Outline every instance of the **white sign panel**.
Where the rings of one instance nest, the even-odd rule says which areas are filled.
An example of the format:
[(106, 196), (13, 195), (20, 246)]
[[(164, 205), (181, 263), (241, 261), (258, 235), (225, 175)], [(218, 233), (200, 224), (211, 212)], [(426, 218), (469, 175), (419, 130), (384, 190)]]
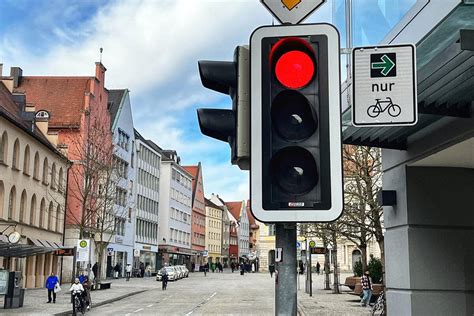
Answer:
[(87, 239), (77, 240), (77, 256), (76, 261), (79, 262), (85, 262), (89, 261), (90, 244), (90, 240)]
[(296, 24), (300, 23), (303, 21), (313, 12), (321, 5), (326, 1), (324, 0), (260, 0), (263, 4), (278, 21), (283, 24), (285, 23)]
[(354, 126), (362, 127), (379, 126), (406, 126), (415, 125), (418, 119), (417, 110), (416, 59), (415, 46), (411, 44), (367, 47), (358, 47), (353, 50), (353, 94), (352, 122)]

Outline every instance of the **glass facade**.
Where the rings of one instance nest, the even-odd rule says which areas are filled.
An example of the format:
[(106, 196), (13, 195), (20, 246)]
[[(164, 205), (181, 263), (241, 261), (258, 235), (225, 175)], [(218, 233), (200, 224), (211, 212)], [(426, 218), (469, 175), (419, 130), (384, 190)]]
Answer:
[[(352, 37), (352, 46), (365, 46), (374, 45), (380, 42), (389, 32), (404, 16), (413, 6), (418, 1), (424, 0), (352, 0)], [(332, 17), (333, 23), (339, 30), (341, 37), (341, 48), (347, 47), (346, 42), (346, 3), (349, 0), (332, 0)], [(346, 78), (346, 70), (344, 66), (347, 62), (346, 55), (341, 55), (341, 78), (344, 82)]]

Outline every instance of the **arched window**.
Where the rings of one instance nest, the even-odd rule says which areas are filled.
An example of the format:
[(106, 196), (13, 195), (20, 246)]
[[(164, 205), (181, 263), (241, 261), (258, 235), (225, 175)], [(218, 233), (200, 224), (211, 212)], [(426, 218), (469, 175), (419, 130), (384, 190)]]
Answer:
[(27, 175), (30, 175), (30, 152), (29, 145), (26, 145), (24, 152), (23, 170), (23, 173)]
[(36, 197), (34, 193), (31, 200), (30, 210), (29, 223), (31, 225), (35, 225), (35, 223), (36, 217), (35, 219), (36, 213)]
[(34, 165), (33, 178), (39, 180), (39, 155), (37, 151), (35, 154), (34, 161)]
[(54, 189), (56, 189), (57, 186), (56, 185), (57, 181), (56, 183), (56, 167), (55, 163), (52, 164), (51, 175), (51, 187)]
[(3, 132), (0, 144), (0, 162), (5, 163), (6, 163), (7, 159), (8, 149), (8, 136), (6, 131)]
[(19, 169), (20, 148), (20, 146), (18, 138), (17, 138), (14, 143), (12, 161), (12, 168)]
[(4, 217), (3, 216), (4, 204), (4, 186), (3, 181), (0, 180), (0, 218)]
[(15, 186), (13, 186), (10, 191), (8, 203), (8, 220), (10, 220), (14, 219), (16, 208), (16, 191)]
[(58, 183), (58, 188), (60, 192), (61, 190), (61, 192), (65, 190), (64, 183), (64, 178), (63, 180), (64, 175), (63, 173), (63, 169), (61, 166), (59, 170)]
[(22, 195), (21, 193), (20, 206), (19, 221), (22, 222), (26, 221), (25, 220), (25, 213), (27, 201), (27, 197), (26, 190), (23, 190)]
[(52, 230), (53, 228), (53, 221), (54, 209), (53, 202), (50, 202), (48, 210), (48, 224), (44, 226), (47, 227), (48, 227), (49, 230)]
[(44, 197), (41, 201), (40, 206), (39, 220), (39, 224), (38, 226), (43, 228), (44, 226), (44, 220), (46, 209), (45, 200)]
[(48, 184), (48, 160), (45, 156), (43, 164), (43, 171), (42, 180), (43, 184)]
[(58, 205), (56, 211), (56, 225), (55, 230), (59, 232), (60, 230), (61, 232), (61, 208), (59, 204)]

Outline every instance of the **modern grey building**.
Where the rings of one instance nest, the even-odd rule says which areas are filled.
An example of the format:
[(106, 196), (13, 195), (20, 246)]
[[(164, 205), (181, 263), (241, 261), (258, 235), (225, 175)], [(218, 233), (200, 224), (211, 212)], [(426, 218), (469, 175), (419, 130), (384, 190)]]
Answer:
[[(376, 1), (362, 19), (357, 17), (357, 2), (353, 1), (354, 27), (354, 44), (385, 44), (412, 43), (416, 45), (417, 59), (418, 123), (410, 127), (384, 127), (358, 128), (351, 126), (350, 98), (346, 98), (351, 84), (343, 84), (343, 139), (344, 143), (369, 146), (382, 148), (383, 172), (383, 189), (396, 192), (396, 204), (384, 205), (387, 305), (388, 315), (474, 315), (474, 254), (473, 250), (474, 230), (473, 194), (474, 190), (474, 71), (474, 1), (451, 0), (435, 1), (424, 0), (400, 1)], [(343, 9), (342, 0), (336, 0), (336, 8)], [(342, 18), (336, 14), (335, 21), (344, 22)], [(381, 29), (386, 33), (380, 36)]]
[(159, 215), (160, 193), (161, 161), (161, 154), (157, 145), (150, 140), (146, 140), (139, 132), (135, 130), (136, 161), (137, 175), (136, 173), (135, 204), (136, 215), (135, 222), (134, 265), (136, 269), (143, 263), (145, 268), (150, 268), (153, 273), (157, 268), (156, 261), (158, 250)]

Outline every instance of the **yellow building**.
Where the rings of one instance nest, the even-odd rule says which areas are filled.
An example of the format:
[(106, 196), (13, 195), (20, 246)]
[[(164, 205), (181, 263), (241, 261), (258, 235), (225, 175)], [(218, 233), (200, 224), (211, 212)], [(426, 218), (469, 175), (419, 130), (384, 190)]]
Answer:
[(223, 209), (212, 202), (205, 197), (206, 221), (206, 234), (205, 241), (206, 249), (208, 252), (208, 263), (216, 263), (221, 262), (222, 238), (222, 217)]
[(29, 288), (44, 288), (46, 277), (53, 273), (60, 275), (60, 257), (55, 256), (51, 253), (62, 245), (64, 222), (65, 198), (66, 185), (69, 162), (56, 148), (54, 143), (56, 135), (48, 133), (49, 113), (27, 105), (20, 99), (14, 99), (7, 87), (15, 87), (16, 81), (11, 77), (2, 77), (0, 72), (0, 228), (3, 232), (0, 236), (0, 268), (7, 269), (11, 271), (21, 271), (22, 275), (21, 286)]

